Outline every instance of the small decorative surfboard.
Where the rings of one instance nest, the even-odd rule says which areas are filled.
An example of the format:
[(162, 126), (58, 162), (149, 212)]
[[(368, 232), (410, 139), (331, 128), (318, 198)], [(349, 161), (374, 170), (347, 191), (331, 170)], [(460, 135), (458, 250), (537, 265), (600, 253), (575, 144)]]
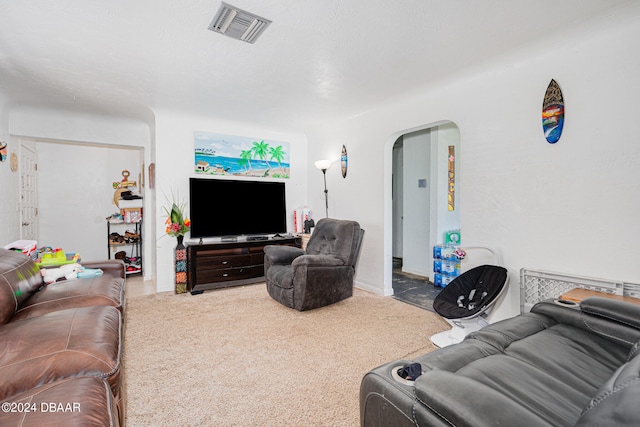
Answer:
[(563, 96), (560, 88), (556, 81), (552, 79), (546, 91), (543, 103), (542, 116), (542, 122), (544, 134), (547, 141), (552, 144), (556, 143), (560, 138), (562, 133), (564, 122), (564, 105)]
[(341, 159), (341, 169), (343, 178), (346, 178), (348, 166), (348, 160), (347, 151), (345, 145), (342, 146)]

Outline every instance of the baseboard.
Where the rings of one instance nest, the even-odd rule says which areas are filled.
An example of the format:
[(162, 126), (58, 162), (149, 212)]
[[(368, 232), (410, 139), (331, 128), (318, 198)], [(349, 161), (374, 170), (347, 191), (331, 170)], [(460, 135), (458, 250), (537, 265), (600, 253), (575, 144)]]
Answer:
[(354, 285), (355, 287), (375, 294), (382, 296), (389, 296), (393, 295), (394, 292), (392, 287), (387, 289), (380, 289), (379, 287), (375, 287), (362, 282), (356, 280), (355, 284)]

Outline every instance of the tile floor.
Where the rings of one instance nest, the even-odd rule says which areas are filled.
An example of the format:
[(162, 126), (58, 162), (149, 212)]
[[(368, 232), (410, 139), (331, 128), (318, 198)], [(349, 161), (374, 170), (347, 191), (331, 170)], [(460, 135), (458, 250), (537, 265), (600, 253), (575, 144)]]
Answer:
[(399, 259), (394, 259), (392, 278), (392, 286), (394, 290), (394, 298), (407, 303), (426, 309), (430, 311), (434, 311), (433, 306), (433, 301), (443, 288), (436, 287), (425, 277), (403, 272), (401, 269), (402, 261)]
[(131, 275), (126, 278), (126, 297), (132, 297), (146, 295), (156, 293), (156, 289), (155, 284), (152, 280), (144, 280), (144, 277), (140, 275)]
[(394, 298), (407, 303), (426, 309), (430, 311), (434, 311), (433, 306), (433, 302), (442, 289), (433, 285), (427, 278), (421, 276), (417, 276), (399, 271), (394, 271), (392, 284), (394, 291)]

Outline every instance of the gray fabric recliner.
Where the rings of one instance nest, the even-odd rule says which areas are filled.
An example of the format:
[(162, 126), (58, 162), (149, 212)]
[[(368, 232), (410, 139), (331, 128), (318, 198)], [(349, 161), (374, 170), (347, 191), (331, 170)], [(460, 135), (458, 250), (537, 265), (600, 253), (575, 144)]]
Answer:
[(355, 270), (364, 231), (356, 221), (325, 218), (318, 221), (305, 250), (288, 246), (271, 245), (264, 248), (265, 255), (264, 264), (267, 291), (272, 298), (286, 306), (301, 311), (313, 309), (332, 304), (352, 296)]

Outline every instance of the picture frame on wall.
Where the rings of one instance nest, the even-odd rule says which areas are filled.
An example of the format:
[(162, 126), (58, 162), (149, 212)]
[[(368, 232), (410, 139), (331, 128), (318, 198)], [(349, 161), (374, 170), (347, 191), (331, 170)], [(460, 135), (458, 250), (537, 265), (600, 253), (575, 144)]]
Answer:
[(148, 177), (148, 184), (151, 189), (155, 188), (155, 163), (151, 163), (149, 164)]
[(194, 170), (196, 174), (246, 177), (257, 178), (279, 178), (288, 179), (290, 175), (290, 147), (288, 142), (241, 136), (195, 131), (194, 136)]

